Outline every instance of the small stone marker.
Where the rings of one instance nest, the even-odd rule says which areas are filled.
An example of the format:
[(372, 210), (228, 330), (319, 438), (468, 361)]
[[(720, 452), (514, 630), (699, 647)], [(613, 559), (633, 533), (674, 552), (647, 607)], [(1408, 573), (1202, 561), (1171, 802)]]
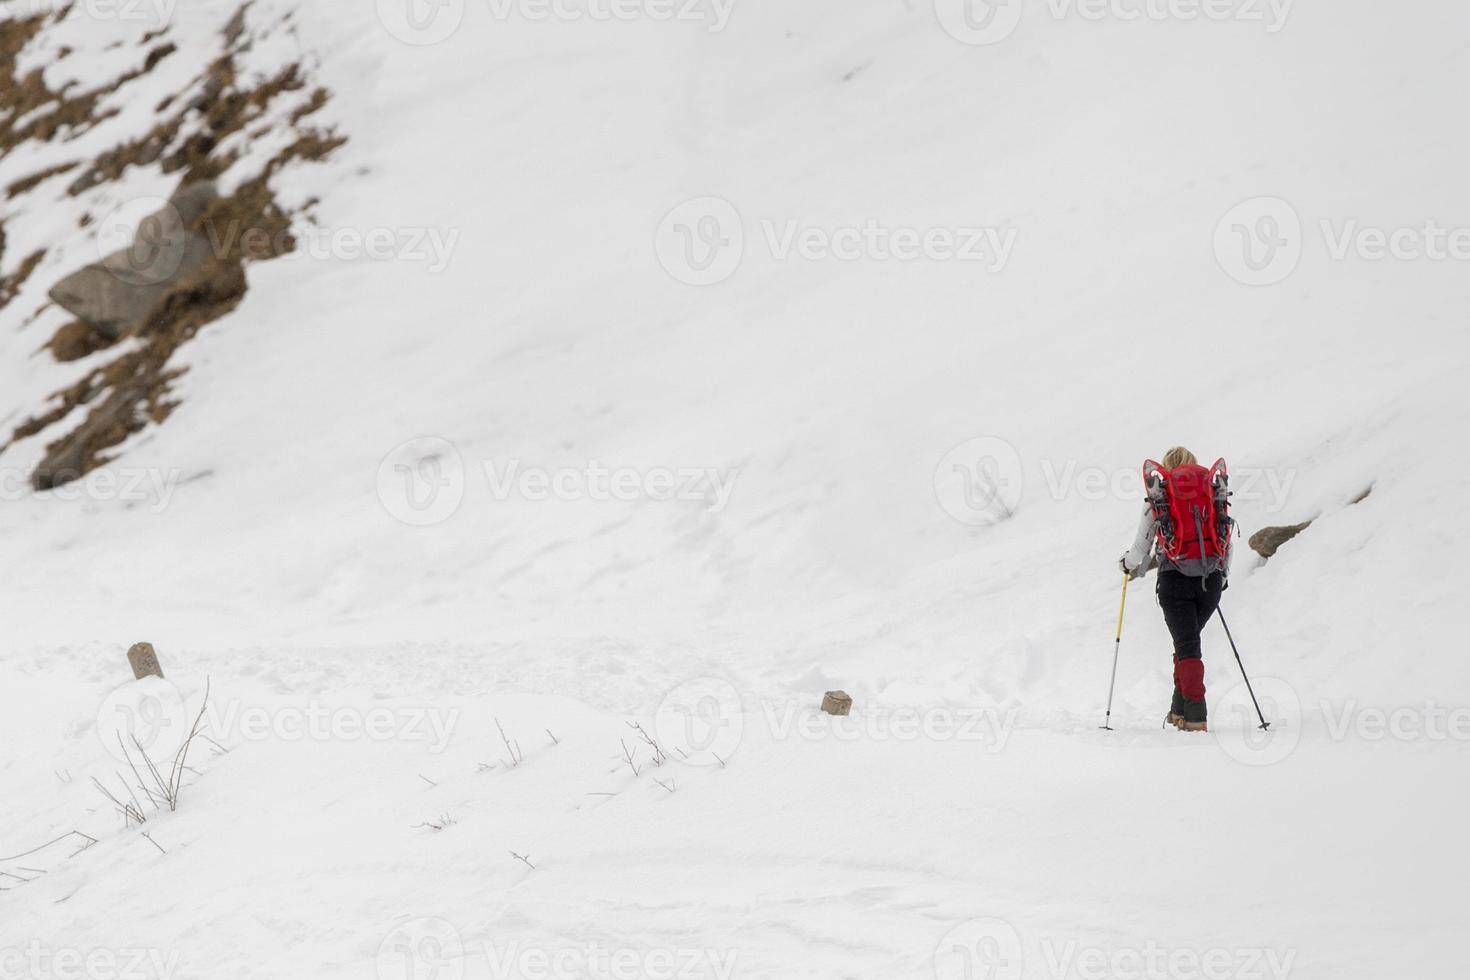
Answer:
[(142, 642), (133, 645), (128, 651), (128, 658), (136, 679), (141, 679), (148, 676), (164, 677), (161, 668), (155, 649), (150, 643)]
[(852, 704), (852, 698), (846, 693), (842, 691), (831, 691), (825, 693), (822, 705), (822, 710), (830, 715), (843, 716), (849, 715)]

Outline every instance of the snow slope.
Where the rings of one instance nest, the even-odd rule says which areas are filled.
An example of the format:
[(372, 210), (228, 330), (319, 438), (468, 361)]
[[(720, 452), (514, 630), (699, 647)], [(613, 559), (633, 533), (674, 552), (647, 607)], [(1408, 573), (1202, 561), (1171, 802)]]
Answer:
[[(720, 31), (703, 21), (535, 19), (470, 2), (456, 33), (435, 45), (403, 44), (372, 8), (256, 0), (253, 24), (294, 12), (296, 29), (256, 63), (307, 53), (348, 143), (327, 163), (289, 173), (277, 191), (314, 209), (329, 245), (252, 267), (246, 301), (187, 348), (180, 409), (127, 444), (112, 468), (167, 487), (145, 499), (11, 492), (44, 438), (6, 451), (4, 689), (0, 854), (19, 853), (77, 827), (100, 841), (9, 861), (0, 949), (144, 950), (175, 959), (171, 976), (511, 977), (495, 955), (538, 950), (581, 976), (612, 975), (584, 951), (632, 950), (636, 976), (674, 975), (653, 958), (692, 952), (706, 975), (834, 977), (985, 976), (1446, 977), (1466, 968), (1453, 900), (1468, 859), (1454, 844), (1470, 718), (1470, 673), (1452, 627), (1466, 533), (1457, 523), (1467, 291), (1464, 258), (1333, 255), (1344, 229), (1465, 228), (1464, 137), (1447, 107), (1466, 82), (1465, 11), (1454, 5), (1297, 4), (1274, 34), (1262, 22), (1066, 16), (1032, 3), (1015, 34), (993, 45), (966, 45), (941, 29), (948, 5), (827, 2), (738, 6)], [(1188, 739), (1154, 731), (1168, 695), (1168, 639), (1144, 586), (1129, 598), (1112, 734), (1099, 732), (1118, 600), (1113, 563), (1134, 528), (1137, 462), (1182, 440), (1252, 481), (1235, 510), (1245, 530), (1319, 518), (1267, 565), (1241, 554), (1225, 607), (1278, 734), (1256, 738), (1223, 633), (1205, 634), (1215, 735)], [(107, 807), (89, 777), (112, 780), (119, 703), (167, 747), (210, 677), (220, 754), (203, 749), (180, 811), (148, 820), (160, 852)], [(0, 416), (13, 423), (71, 374), (34, 353), (59, 315), (21, 326), (53, 279), (94, 257), (71, 216), (8, 216), (7, 267), (39, 240), (59, 243), (0, 323)], [(989, 230), (1008, 260), (779, 257), (796, 229)], [(496, 499), (507, 469), (584, 472), (590, 464), (637, 473), (699, 471), (698, 499)], [(704, 197), (728, 201), (744, 235), (738, 269), (707, 287), (680, 282), (683, 222), (698, 236)], [(1231, 235), (1278, 213), (1283, 198), (1301, 221), (1299, 265), (1282, 282), (1250, 287)], [(989, 453), (1015, 513), (967, 509), (952, 470)], [(287, 731), (314, 706), (355, 719), (386, 710), (390, 738)], [(155, 642), (178, 693), (123, 681), (122, 649), (142, 637)], [(173, 15), (181, 46), (226, 22), (233, 5), (200, 0)], [(842, 686), (859, 701), (852, 730), (815, 713), (822, 691)], [(396, 260), (357, 259), (341, 236), (389, 231)], [(408, 503), (442, 478), (436, 524)], [(642, 723), (672, 756), (660, 767), (626, 722)], [(166, 177), (138, 171), (126, 194), (166, 192)], [(101, 51), (120, 23), (93, 18), (87, 41)], [(447, 745), (416, 737), (428, 716), (449, 727)], [(508, 766), (497, 717), (526, 755)], [(4, 184), (38, 167), (6, 158)]]

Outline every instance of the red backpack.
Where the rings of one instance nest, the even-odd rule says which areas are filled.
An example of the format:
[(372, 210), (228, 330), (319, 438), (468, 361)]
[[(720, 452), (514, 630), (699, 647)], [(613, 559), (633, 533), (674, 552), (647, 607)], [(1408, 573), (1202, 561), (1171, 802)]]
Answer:
[(1229, 514), (1228, 470), (1224, 460), (1219, 458), (1209, 470), (1197, 464), (1186, 464), (1169, 471), (1152, 459), (1144, 462), (1143, 475), (1150, 505), (1157, 523), (1157, 537), (1160, 555), (1186, 575), (1201, 577), (1227, 569), (1234, 523)]

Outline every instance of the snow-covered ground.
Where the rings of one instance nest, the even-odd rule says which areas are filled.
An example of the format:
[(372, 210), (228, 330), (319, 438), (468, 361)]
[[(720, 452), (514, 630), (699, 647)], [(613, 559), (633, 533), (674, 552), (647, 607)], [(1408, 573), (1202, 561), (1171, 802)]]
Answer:
[[(4, 451), (1, 665), (0, 887), (0, 977), (753, 977), (1354, 978), (1459, 976), (1470, 964), (1460, 933), (1470, 674), (1454, 612), (1466, 587), (1462, 441), (1470, 223), (1455, 97), (1470, 81), (1469, 10), (1451, 3), (1019, 4), (966, 10), (950, 1), (636, 5), (457, 2), (417, 8), (256, 0), (255, 29), (295, 17), (249, 56), (260, 73), (299, 58), (334, 95), (326, 112), (350, 141), (327, 161), (281, 175), (282, 201), (320, 200), (298, 253), (252, 267), (246, 301), (183, 350), (182, 406), (80, 487), (34, 495), (24, 480), (52, 433)], [(1231, 460), (1243, 530), (1317, 520), (1266, 565), (1242, 546), (1224, 609), (1274, 730), (1262, 736), (1219, 626), (1205, 632), (1212, 734), (1163, 733), (1170, 644), (1146, 582), (1129, 595), (1111, 734), (1101, 731), (1121, 581), (1113, 565), (1135, 528), (1138, 463), (1178, 442)], [(97, 256), (60, 182), (49, 197), (0, 205), (8, 240), (0, 275), (43, 244), (48, 258), (0, 319), (0, 415), (7, 431), (81, 373), (37, 350), (66, 316), (53, 308), (27, 323), (56, 279)], [(132, 780), (117, 735), (135, 735), (163, 759), (199, 710), (207, 679), (211, 695), (179, 809), (128, 828), (92, 782)], [(148, 28), (87, 6), (22, 57), (75, 46), (59, 72), (123, 70), (110, 39)], [(233, 3), (201, 0), (163, 11), (184, 54), (231, 18)], [(143, 167), (84, 203), (96, 211), (168, 192), (170, 178)], [(132, 682), (123, 651), (137, 639), (157, 644), (168, 681)], [(0, 187), (67, 157), (65, 144), (0, 160)], [(819, 713), (822, 692), (842, 687), (857, 701), (847, 722)], [(186, 83), (189, 61), (163, 61), (149, 86)]]

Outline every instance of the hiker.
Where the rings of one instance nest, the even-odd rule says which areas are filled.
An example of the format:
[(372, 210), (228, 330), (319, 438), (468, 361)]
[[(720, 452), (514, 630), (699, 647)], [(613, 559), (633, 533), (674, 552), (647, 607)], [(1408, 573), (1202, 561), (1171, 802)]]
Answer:
[(1223, 459), (1207, 470), (1187, 448), (1175, 447), (1166, 452), (1162, 464), (1147, 461), (1143, 470), (1148, 495), (1133, 546), (1119, 561), (1120, 569), (1132, 579), (1143, 578), (1155, 550), (1158, 558), (1157, 597), (1174, 644), (1174, 692), (1166, 723), (1184, 731), (1207, 731), (1207, 709), (1200, 633), (1217, 609), (1228, 578), (1232, 521), (1228, 515), (1228, 480)]

